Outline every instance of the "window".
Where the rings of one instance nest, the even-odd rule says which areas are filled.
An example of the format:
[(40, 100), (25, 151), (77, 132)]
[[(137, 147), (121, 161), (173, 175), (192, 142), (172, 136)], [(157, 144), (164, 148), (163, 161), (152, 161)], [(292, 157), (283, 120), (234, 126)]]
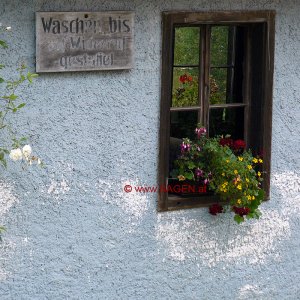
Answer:
[[(208, 130), (209, 136), (229, 134), (236, 139), (244, 139), (248, 147), (258, 154), (263, 155), (264, 159), (263, 171), (265, 172), (263, 187), (269, 198), (270, 177), (271, 133), (272, 111), (272, 99), (275, 23), (275, 11), (250, 11), (246, 12), (163, 12), (162, 78), (161, 99), (160, 132), (159, 181), (160, 186), (167, 186), (172, 168), (172, 163), (177, 156), (181, 139), (187, 137), (194, 138), (194, 129), (197, 123), (203, 124)], [(216, 200), (215, 196), (206, 194), (190, 197), (182, 197), (161, 191), (158, 202), (159, 210), (166, 210), (209, 205)]]

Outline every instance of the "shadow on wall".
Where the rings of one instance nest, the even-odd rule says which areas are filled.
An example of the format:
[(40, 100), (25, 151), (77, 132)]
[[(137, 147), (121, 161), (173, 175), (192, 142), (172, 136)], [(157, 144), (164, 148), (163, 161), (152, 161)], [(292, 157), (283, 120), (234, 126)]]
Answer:
[(240, 226), (234, 223), (230, 214), (221, 214), (216, 217), (209, 215), (207, 211), (203, 214), (203, 211), (196, 209), (189, 211), (178, 211), (169, 213), (169, 215), (163, 214), (158, 214), (158, 221), (156, 229), (156, 238), (162, 249), (165, 249), (165, 255), (172, 259), (180, 261), (189, 260), (196, 256), (201, 264), (212, 267), (221, 262), (228, 264), (238, 263), (242, 260), (247, 260), (248, 263), (256, 263), (260, 264), (266, 262), (270, 253), (276, 253), (280, 246), (290, 239), (292, 233), (290, 221), (300, 216), (300, 175), (290, 172), (283, 172), (281, 173), (275, 173), (272, 177), (272, 189), (271, 200), (265, 202), (262, 206), (261, 210), (263, 214), (261, 218), (241, 225)]

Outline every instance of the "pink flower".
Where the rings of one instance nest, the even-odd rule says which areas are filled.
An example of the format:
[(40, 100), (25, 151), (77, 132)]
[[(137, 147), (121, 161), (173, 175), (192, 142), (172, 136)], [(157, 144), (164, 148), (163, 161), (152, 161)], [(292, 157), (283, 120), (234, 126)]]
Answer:
[(197, 128), (195, 129), (195, 133), (196, 133), (198, 138), (202, 137), (200, 136), (205, 136), (207, 131), (206, 132), (206, 128), (204, 127), (199, 127), (201, 128)]
[(198, 168), (195, 170), (195, 175), (198, 177), (202, 177), (204, 172), (202, 172), (204, 171)]
[(182, 142), (181, 147), (181, 151), (182, 153), (190, 151), (190, 146), (191, 148), (190, 144), (188, 144), (184, 142)]
[(205, 180), (204, 178), (204, 183), (205, 185), (209, 184), (209, 179), (207, 177)]

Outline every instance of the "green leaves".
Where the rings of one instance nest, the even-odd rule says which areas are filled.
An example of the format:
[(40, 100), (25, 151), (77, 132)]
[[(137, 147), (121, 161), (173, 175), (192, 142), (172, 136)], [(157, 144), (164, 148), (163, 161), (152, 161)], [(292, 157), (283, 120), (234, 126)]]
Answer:
[(237, 223), (241, 223), (246, 219), (259, 218), (261, 214), (258, 209), (264, 198), (264, 192), (260, 187), (260, 180), (262, 172), (258, 172), (260, 166), (258, 162), (261, 160), (253, 156), (250, 150), (242, 152), (239, 148), (237, 151), (235, 147), (224, 146), (220, 144), (220, 137), (214, 138), (209, 138), (203, 135), (194, 141), (184, 138), (181, 147), (181, 153), (177, 160), (173, 163), (176, 168), (171, 174), (182, 175), (188, 180), (196, 181), (202, 184), (209, 182), (209, 190), (212, 191), (224, 201), (229, 202), (232, 209), (236, 215), (234, 218)]
[(6, 231), (5, 227), (4, 226), (0, 226), (0, 241), (2, 241), (2, 233)]
[[(25, 73), (27, 68), (23, 63), (21, 66), (16, 69), (18, 73), (15, 78), (9, 79), (5, 79), (0, 75), (0, 81), (2, 94), (0, 94), (1, 105), (0, 108), (0, 130), (6, 130), (6, 134), (2, 136), (5, 137), (8, 135), (11, 136), (14, 132), (7, 120), (10, 120), (6, 116), (10, 113), (15, 113), (21, 109), (25, 106), (25, 101), (20, 101), (22, 98), (22, 94), (17, 92), (18, 87), (26, 82), (32, 83), (34, 78), (38, 76), (37, 74), (29, 72)], [(11, 148), (8, 140), (7, 145), (1, 145), (0, 150), (0, 165), (6, 168), (7, 164), (6, 157), (11, 152), (5, 148), (7, 147), (8, 149), (15, 149), (20, 147), (27, 138), (16, 139), (18, 138), (12, 138), (12, 143)], [(0, 39), (0, 50), (8, 48), (8, 46), (6, 42)], [(40, 165), (40, 158), (32, 156), (30, 159), (34, 160)], [(0, 226), (0, 241), (1, 239), (1, 233), (6, 229), (2, 226)], [(0, 70), (5, 68), (5, 64), (0, 64)], [(8, 26), (6, 30), (9, 30)]]
[(22, 103), (18, 105), (17, 108), (18, 109), (19, 109), (25, 106), (27, 104), (24, 103)]
[(239, 224), (245, 221), (243, 216), (242, 218), (241, 216), (236, 214), (234, 217), (234, 220)]
[(182, 174), (187, 178), (185, 179), (192, 180), (194, 179), (194, 176), (192, 172), (190, 172)]
[(190, 169), (194, 169), (196, 166), (194, 162), (193, 161), (189, 161), (188, 164), (188, 168)]
[(38, 74), (28, 72), (26, 77), (30, 84), (31, 82), (32, 84), (33, 79), (39, 76), (38, 75)]
[(6, 42), (2, 40), (0, 40), (0, 46), (5, 49), (6, 48), (8, 48), (8, 46)]

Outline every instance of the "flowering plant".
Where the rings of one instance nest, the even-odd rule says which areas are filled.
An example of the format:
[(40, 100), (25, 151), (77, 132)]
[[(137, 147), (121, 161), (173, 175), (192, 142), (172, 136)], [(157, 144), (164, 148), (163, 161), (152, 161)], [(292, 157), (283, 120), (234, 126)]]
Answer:
[[(264, 192), (261, 188), (262, 176), (261, 167), (263, 160), (259, 157), (254, 157), (250, 150), (245, 149), (246, 146), (243, 140), (234, 140), (229, 137), (231, 136), (210, 138), (206, 135), (206, 128), (199, 125), (195, 131), (197, 138), (193, 141), (187, 138), (183, 139), (181, 146), (181, 153), (174, 163), (175, 168), (171, 172), (171, 177), (177, 177), (180, 182), (187, 179), (207, 185), (208, 189), (218, 195), (221, 201), (228, 203), (227, 208), (235, 213), (234, 220), (239, 223), (243, 222), (245, 219), (258, 218), (261, 214), (258, 208), (264, 197)], [(211, 206), (209, 210), (211, 214), (215, 215), (226, 211), (226, 208), (217, 203)]]
[(191, 75), (187, 73), (183, 73), (185, 74), (179, 76), (179, 85), (175, 92), (173, 99), (173, 106), (177, 107), (184, 106), (190, 106), (194, 105), (195, 98), (196, 100), (197, 98), (198, 92), (198, 88), (197, 77)]
[[(198, 76), (187, 73), (182, 73), (178, 78), (178, 82), (176, 77), (174, 93), (173, 92), (172, 107), (192, 106), (197, 103), (198, 95)], [(209, 78), (210, 90), (210, 100), (212, 104), (218, 103), (218, 99), (220, 98), (220, 94), (219, 87), (215, 78), (211, 75)]]
[[(3, 167), (7, 167), (7, 156), (14, 161), (21, 161), (26, 164), (30, 165), (34, 162), (40, 165), (42, 164), (41, 160), (37, 157), (32, 155), (32, 149), (30, 145), (25, 145), (26, 137), (17, 138), (15, 131), (9, 122), (8, 117), (11, 115), (15, 114), (26, 105), (21, 99), (21, 95), (17, 95), (17, 89), (26, 83), (31, 84), (34, 78), (35, 78), (39, 75), (28, 72), (26, 65), (22, 64), (18, 69), (17, 67), (18, 74), (16, 78), (6, 78), (1, 72), (0, 77), (0, 129), (2, 134), (0, 138), (0, 163)], [(11, 31), (11, 27), (4, 27), (0, 22), (0, 33), (5, 33)], [(7, 43), (0, 38), (0, 49), (7, 49), (8, 47)], [(4, 230), (4, 226), (0, 226), (0, 241), (1, 239), (1, 234)], [(5, 70), (5, 65), (0, 63), (0, 70)]]

